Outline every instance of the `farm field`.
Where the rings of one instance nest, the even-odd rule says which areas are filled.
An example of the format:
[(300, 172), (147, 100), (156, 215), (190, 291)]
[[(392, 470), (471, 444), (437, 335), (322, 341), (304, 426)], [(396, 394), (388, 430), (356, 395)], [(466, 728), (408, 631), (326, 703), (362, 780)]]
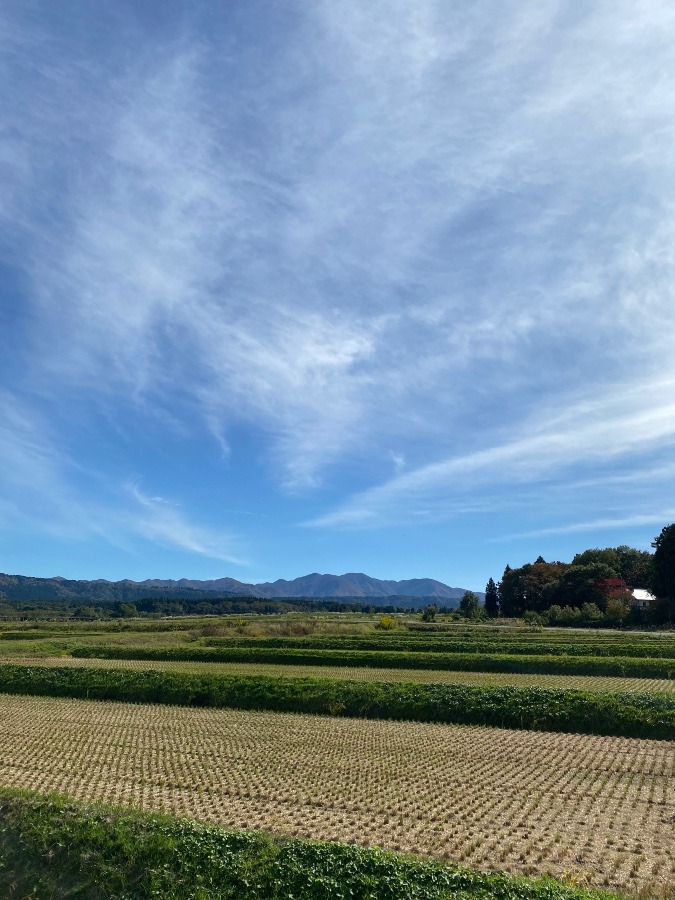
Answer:
[(313, 649), (353, 649), (410, 650), (437, 652), (493, 652), (616, 656), (675, 657), (675, 632), (649, 633), (603, 630), (588, 631), (580, 629), (536, 629), (498, 625), (446, 623), (421, 627), (418, 620), (403, 616), (392, 630), (380, 629), (380, 616), (325, 616), (316, 614), (302, 617), (294, 616), (222, 617), (218, 619), (132, 619), (95, 622), (7, 622), (0, 626), (0, 655), (16, 655), (16, 648), (30, 646), (47, 649), (97, 645), (115, 647), (134, 646), (148, 648), (163, 648), (186, 645), (199, 647), (220, 646), (279, 647)]
[[(421, 628), (411, 616), (389, 629), (380, 627), (381, 616), (291, 616), (13, 624), (0, 630), (0, 661), (34, 669), (28, 680), (8, 675), (4, 690), (19, 692), (0, 696), (0, 785), (61, 792), (79, 801), (97, 800), (194, 818), (232, 828), (261, 829), (285, 835), (351, 842), (407, 852), (477, 868), (529, 875), (549, 874), (570, 881), (663, 899), (675, 893), (675, 745), (660, 725), (675, 694), (675, 634), (552, 630), (443, 622)], [(466, 718), (465, 711), (481, 699), (468, 694), (480, 688), (492, 689), (495, 715)], [(573, 713), (574, 697), (527, 698), (516, 689), (589, 691)], [(433, 691), (439, 711), (459, 702), (462, 715), (430, 712), (415, 692)], [(145, 701), (210, 704), (213, 689), (216, 708), (146, 705)], [(236, 676), (242, 681), (220, 691), (214, 681)], [(39, 687), (44, 665), (59, 671)], [(65, 699), (71, 697), (108, 697), (116, 702)], [(430, 724), (434, 722), (479, 722), (472, 725)], [(195, 684), (201, 675), (214, 689)], [(53, 695), (22, 697), (21, 691)]]
[(562, 689), (577, 689), (590, 691), (675, 693), (675, 680), (620, 677), (500, 673), (462, 672), (442, 670), (408, 669), (389, 669), (385, 668), (237, 663), (108, 659), (63, 657), (15, 657), (10, 660), (15, 664), (75, 667), (108, 668), (136, 671), (151, 670), (200, 674), (233, 674), (290, 677), (314, 677), (344, 679), (359, 681), (407, 681), (425, 684), (444, 683), (472, 686), (489, 685)]
[(115, 620), (103, 622), (25, 623), (0, 630), (0, 661), (26, 657), (80, 656), (159, 661), (302, 666), (309, 670), (322, 665), (325, 669), (389, 669), (461, 672), (479, 675), (490, 673), (496, 685), (500, 676), (594, 677), (648, 680), (652, 682), (675, 681), (675, 641), (672, 634), (555, 630), (452, 624), (423, 629), (413, 619), (403, 618), (391, 629), (380, 628), (381, 616), (332, 618), (318, 616), (298, 617), (234, 617), (221, 620)]
[(58, 791), (80, 800), (97, 800), (168, 812), (233, 827), (260, 828), (298, 836), (347, 841), (436, 856), (486, 870), (501, 869), (520, 874), (548, 874), (632, 890), (675, 882), (675, 746), (672, 742), (502, 730), (488, 728), (160, 706), (0, 695), (0, 784), (43, 791)]
[(675, 642), (670, 638), (660, 638), (656, 640), (638, 639), (634, 635), (590, 636), (586, 635), (580, 640), (571, 635), (542, 635), (535, 633), (513, 634), (495, 629), (492, 634), (472, 633), (421, 634), (414, 631), (385, 633), (375, 631), (357, 636), (345, 635), (276, 636), (254, 637), (237, 636), (205, 637), (202, 644), (209, 647), (243, 647), (301, 649), (382, 650), (419, 651), (434, 653), (503, 653), (541, 655), (663, 657), (675, 657)]

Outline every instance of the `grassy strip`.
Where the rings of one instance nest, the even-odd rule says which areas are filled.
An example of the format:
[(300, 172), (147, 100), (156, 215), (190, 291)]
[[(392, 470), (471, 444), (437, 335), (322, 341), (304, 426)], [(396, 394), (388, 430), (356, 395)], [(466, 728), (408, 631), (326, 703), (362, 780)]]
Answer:
[(0, 691), (7, 693), (168, 704), (316, 714), (490, 726), (517, 729), (595, 734), (675, 740), (675, 698), (667, 694), (598, 692), (486, 686), (474, 687), (454, 684), (399, 682), (365, 682), (320, 678), (291, 678), (233, 675), (201, 675), (153, 670), (133, 671), (119, 669), (65, 668), (41, 666), (0, 665)]
[(490, 640), (483, 638), (450, 637), (443, 639), (426, 639), (391, 636), (387, 635), (363, 638), (331, 636), (252, 638), (238, 637), (207, 638), (204, 642), (205, 646), (214, 648), (241, 647), (276, 649), (284, 648), (313, 650), (318, 649), (363, 650), (441, 653), (471, 653), (537, 655), (555, 655), (673, 659), (675, 655), (675, 643), (671, 641), (652, 642), (648, 644), (639, 644), (623, 640), (614, 642), (554, 642), (543, 640), (504, 639), (497, 637)]
[(173, 661), (228, 662), (252, 662), (274, 664), (296, 664), (358, 667), (401, 668), (536, 674), (602, 675), (606, 676), (669, 679), (675, 678), (675, 659), (636, 659), (628, 657), (572, 657), (549, 655), (534, 656), (499, 653), (490, 654), (428, 653), (415, 651), (363, 650), (310, 650), (250, 647), (225, 647), (218, 649), (191, 647), (142, 648), (135, 647), (88, 646), (73, 648), (72, 655), (79, 658), (137, 659)]
[(569, 887), (550, 879), (533, 880), (501, 874), (488, 874), (384, 851), (341, 844), (277, 838), (258, 832), (231, 831), (187, 820), (137, 813), (125, 813), (103, 807), (76, 805), (62, 799), (2, 790), (0, 794), (0, 889), (7, 900), (30, 897), (130, 898), (141, 900), (158, 896), (167, 900), (258, 900), (263, 897), (272, 900), (348, 900), (463, 900), (492, 897), (503, 900), (609, 900), (617, 895)]
[(43, 657), (32, 656), (6, 658), (7, 663), (26, 665), (44, 665), (64, 667), (81, 666), (101, 668), (120, 668), (130, 670), (152, 669), (200, 674), (227, 675), (264, 675), (302, 678), (306, 677), (337, 678), (345, 680), (432, 683), (451, 683), (477, 686), (481, 685), (573, 689), (592, 691), (655, 693), (675, 693), (675, 680), (566, 675), (549, 675), (505, 673), (463, 672), (419, 669), (385, 669), (366, 667), (321, 666), (233, 662), (229, 663), (140, 660), (80, 659), (72, 657)]

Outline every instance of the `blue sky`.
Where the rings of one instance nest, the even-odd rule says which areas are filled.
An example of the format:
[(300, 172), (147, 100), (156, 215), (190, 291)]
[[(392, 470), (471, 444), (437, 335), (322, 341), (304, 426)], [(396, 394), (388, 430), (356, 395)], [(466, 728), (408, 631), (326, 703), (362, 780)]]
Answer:
[(385, 578), (434, 577), (455, 586), (483, 589), (487, 578), (538, 556), (566, 560), (585, 547), (627, 544), (643, 548), (675, 517), (675, 67), (675, 6), (659, 0), (578, 2), (479, 0), (475, 3), (254, 0), (214, 3), (5, 0), (0, 18), (0, 336), (0, 571), (49, 576), (122, 578), (231, 576), (246, 582), (354, 570)]

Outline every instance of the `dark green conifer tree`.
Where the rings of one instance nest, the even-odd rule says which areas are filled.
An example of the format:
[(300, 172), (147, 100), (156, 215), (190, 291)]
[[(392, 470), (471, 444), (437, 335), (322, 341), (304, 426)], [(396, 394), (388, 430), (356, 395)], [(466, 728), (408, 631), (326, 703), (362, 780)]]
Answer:
[(497, 586), (492, 578), (490, 578), (486, 586), (485, 593), (485, 611), (489, 618), (495, 618), (499, 616), (500, 606), (499, 592)]
[(675, 600), (675, 523), (664, 527), (659, 535), (651, 544), (655, 549), (653, 561), (653, 589), (656, 596)]

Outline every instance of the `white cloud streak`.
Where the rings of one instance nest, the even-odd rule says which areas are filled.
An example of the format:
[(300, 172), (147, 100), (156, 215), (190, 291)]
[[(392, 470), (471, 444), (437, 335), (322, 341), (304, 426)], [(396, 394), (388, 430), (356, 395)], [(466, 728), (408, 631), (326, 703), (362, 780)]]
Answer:
[(665, 381), (626, 390), (591, 401), (585, 401), (548, 420), (526, 424), (523, 430), (525, 436), (492, 447), (425, 466), (394, 478), (353, 498), (340, 508), (307, 524), (323, 526), (369, 526), (396, 521), (405, 511), (426, 506), (431, 500), (445, 499), (445, 515), (451, 515), (457, 496), (476, 485), (524, 485), (562, 474), (582, 464), (609, 464), (613, 459), (630, 457), (644, 452), (675, 446), (675, 401), (664, 399), (675, 395), (675, 381)]
[(44, 418), (25, 410), (17, 398), (3, 391), (0, 395), (0, 509), (2, 513), (2, 529), (25, 534), (47, 534), (60, 540), (77, 541), (99, 538), (112, 545), (132, 550), (138, 536), (150, 542), (238, 565), (247, 565), (241, 555), (242, 541), (231, 532), (204, 527), (192, 522), (178, 506), (163, 498), (146, 496), (136, 485), (100, 487), (100, 477), (86, 472), (58, 447), (58, 439)]
[(622, 530), (649, 525), (660, 526), (665, 522), (675, 520), (675, 507), (661, 510), (653, 514), (634, 515), (614, 518), (605, 518), (582, 522), (572, 523), (513, 534), (495, 538), (493, 542), (507, 542), (542, 537), (589, 532), (601, 532), (609, 530)]
[(194, 524), (188, 521), (177, 506), (166, 498), (146, 496), (136, 484), (129, 484), (126, 489), (141, 509), (141, 514), (133, 518), (130, 523), (131, 529), (148, 540), (157, 542), (206, 557), (239, 565), (247, 563), (235, 554), (236, 540), (232, 534), (223, 532), (219, 533)]
[[(66, 406), (71, 394), (107, 404), (114, 417), (132, 405), (151, 415), (210, 431), (236, 462), (229, 435), (242, 425), (264, 435), (263, 453), (281, 484), (293, 490), (316, 486), (331, 468), (352, 465), (373, 483), (394, 445), (407, 470), (314, 520), (323, 527), (374, 524), (453, 500), (455, 485), (524, 482), (606, 459), (627, 458), (668, 444), (673, 439), (673, 251), (675, 231), (673, 200), (664, 188), (675, 176), (675, 74), (668, 64), (675, 12), (669, 3), (601, 2), (586, 10), (550, 1), (525, 4), (482, 2), (460, 12), (440, 2), (362, 4), (355, 1), (304, 6), (297, 25), (272, 46), (263, 75), (188, 32), (171, 44), (136, 35), (143, 57), (119, 53), (102, 66), (37, 27), (12, 5), (1, 38), (7, 69), (25, 73), (7, 115), (11, 139), (4, 160), (7, 185), (0, 235), (21, 248), (34, 324), (30, 337), (33, 360), (24, 385)], [(141, 502), (148, 535), (182, 534), (183, 545), (214, 549), (217, 543), (170, 516), (175, 510)], [(37, 96), (34, 78), (47, 87)]]
[(85, 519), (84, 510), (70, 484), (69, 473), (75, 465), (55, 444), (49, 437), (49, 426), (43, 417), (28, 409), (9, 392), (0, 391), (0, 501), (3, 511), (2, 521), (3, 529), (17, 530), (36, 524), (38, 529), (54, 536), (78, 539), (83, 534), (79, 523)]

